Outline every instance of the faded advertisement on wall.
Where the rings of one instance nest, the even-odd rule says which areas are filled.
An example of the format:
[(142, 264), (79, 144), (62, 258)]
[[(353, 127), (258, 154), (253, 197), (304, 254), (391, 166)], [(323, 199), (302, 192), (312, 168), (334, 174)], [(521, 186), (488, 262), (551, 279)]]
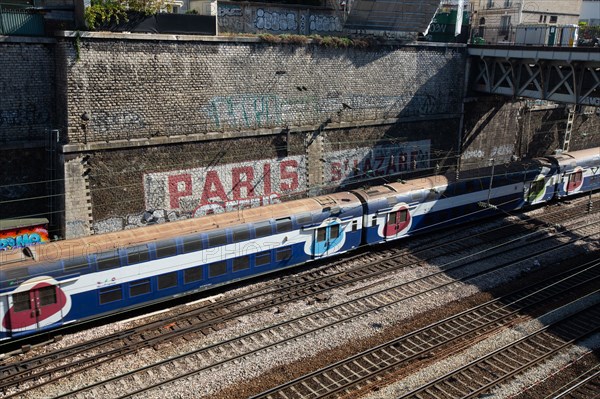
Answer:
[(324, 174), (328, 180), (326, 184), (346, 184), (358, 180), (418, 171), (430, 167), (430, 151), (431, 143), (429, 139), (404, 143), (390, 144), (370, 148), (366, 147), (326, 153), (326, 169)]
[(177, 212), (181, 214), (190, 214), (195, 217), (246, 208), (251, 208), (278, 202), (287, 195), (302, 192), (307, 190), (305, 157), (293, 156), (280, 159), (263, 160), (190, 169), (144, 174), (144, 185), (146, 209), (160, 209)]

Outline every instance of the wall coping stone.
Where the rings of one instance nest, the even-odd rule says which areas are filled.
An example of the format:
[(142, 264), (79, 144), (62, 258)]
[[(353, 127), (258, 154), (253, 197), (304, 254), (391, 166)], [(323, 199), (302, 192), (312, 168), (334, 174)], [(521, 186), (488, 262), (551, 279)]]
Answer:
[[(153, 41), (177, 41), (192, 42), (196, 41), (205, 42), (222, 42), (245, 43), (268, 43), (257, 37), (235, 36), (182, 35), (170, 34), (140, 33), (116, 32), (95, 32), (73, 31), (58, 31), (55, 36), (66, 38), (74, 38), (78, 36), (85, 39), (128, 40)], [(466, 48), (468, 44), (460, 43), (443, 43), (420, 41), (403, 42), (400, 44), (394, 41), (391, 43), (382, 43), (381, 46), (387, 46), (392, 45), (406, 47)], [(282, 45), (288, 43), (271, 43), (274, 45)], [(308, 44), (312, 43), (314, 39), (308, 39)]]
[(42, 44), (56, 44), (56, 39), (49, 37), (40, 37), (18, 36), (8, 36), (0, 35), (0, 43), (19, 43)]

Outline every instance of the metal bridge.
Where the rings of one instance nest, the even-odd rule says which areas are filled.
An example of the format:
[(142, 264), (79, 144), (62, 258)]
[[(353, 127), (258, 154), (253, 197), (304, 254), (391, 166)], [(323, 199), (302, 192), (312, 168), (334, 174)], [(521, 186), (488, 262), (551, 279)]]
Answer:
[(472, 58), (470, 74), (473, 78), (471, 86), (476, 91), (513, 97), (524, 97), (568, 104), (587, 105), (600, 107), (600, 48), (580, 47), (504, 46), (500, 45), (486, 46), (477, 46), (469, 46), (468, 53)]

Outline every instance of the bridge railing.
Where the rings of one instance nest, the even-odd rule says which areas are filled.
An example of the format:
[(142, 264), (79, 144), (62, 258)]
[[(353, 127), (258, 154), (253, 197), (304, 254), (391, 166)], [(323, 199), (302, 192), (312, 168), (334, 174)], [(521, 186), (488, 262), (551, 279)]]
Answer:
[(576, 25), (562, 25), (533, 24), (527, 25), (490, 26), (484, 25), (473, 27), (470, 40), (470, 44), (475, 45), (494, 45), (537, 46), (572, 47), (580, 45), (594, 45), (597, 41), (590, 40), (589, 43), (580, 40), (579, 35), (580, 26)]

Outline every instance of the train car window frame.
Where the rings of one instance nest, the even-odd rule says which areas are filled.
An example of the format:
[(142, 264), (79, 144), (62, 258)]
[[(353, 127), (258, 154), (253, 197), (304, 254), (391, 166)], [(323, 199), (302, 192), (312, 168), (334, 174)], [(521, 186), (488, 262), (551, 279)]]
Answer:
[(265, 252), (260, 252), (255, 254), (255, 265), (258, 267), (268, 265), (271, 263), (271, 251), (263, 251)]
[(160, 241), (155, 244), (155, 251), (157, 259), (162, 259), (175, 256), (178, 254), (177, 245), (176, 241), (173, 239), (166, 240)]
[(96, 255), (96, 262), (98, 271), (104, 271), (114, 269), (121, 267), (121, 262), (120, 257), (117, 251), (109, 251), (111, 252), (106, 252)]
[(358, 230), (358, 220), (354, 219), (356, 220), (352, 220), (351, 227), (351, 231), (354, 232)]
[(338, 239), (336, 238), (340, 237), (342, 231), (341, 227), (342, 227), (340, 224), (336, 223), (330, 226), (330, 231), (329, 235), (331, 240)]
[(292, 223), (291, 217), (286, 217), (284, 218), (276, 219), (275, 223), (276, 229), (276, 233), (283, 233), (292, 231), (293, 228)]
[(250, 268), (250, 257), (246, 255), (247, 256), (238, 257), (233, 259), (232, 262), (232, 271), (235, 272), (246, 270)]
[[(102, 305), (113, 302), (119, 301), (123, 299), (123, 294), (122, 285), (120, 284), (118, 285), (100, 288), (98, 292), (99, 296), (99, 304)], [(103, 300), (103, 298), (109, 298), (109, 300)]]
[(151, 278), (145, 278), (139, 280), (133, 281), (128, 284), (129, 297), (135, 297), (151, 293), (152, 289), (151, 284)]
[[(219, 277), (227, 274), (227, 262), (225, 261), (217, 261), (219, 262), (214, 262), (209, 264), (208, 267), (209, 278)], [(213, 270), (214, 269), (218, 272), (214, 274), (213, 275)]]
[(292, 258), (292, 250), (291, 246), (286, 246), (288, 247), (277, 248), (276, 251), (276, 261), (279, 262), (286, 261)]
[(310, 225), (313, 223), (312, 215), (308, 213), (304, 213), (306, 214), (301, 214), (295, 217), (296, 221), (296, 222), (299, 226), (303, 226)]
[(315, 240), (318, 242), (322, 242), (326, 241), (327, 237), (327, 227), (316, 228), (316, 236)]
[(189, 237), (183, 237), (182, 242), (183, 240), (183, 252), (186, 253), (194, 252), (199, 251), (204, 249), (204, 244), (202, 238), (199, 236), (193, 236)]
[(76, 273), (89, 270), (89, 261), (86, 256), (85, 258), (78, 257), (76, 258), (72, 258), (66, 259), (62, 261), (62, 270), (66, 273)]
[(378, 222), (378, 218), (376, 214), (374, 215), (372, 215), (371, 220), (371, 225), (373, 226), (377, 226)]
[(29, 271), (27, 267), (21, 267), (17, 268), (13, 268), (5, 270), (4, 272), (6, 275), (7, 282), (8, 281), (14, 280), (12, 281), (20, 280), (24, 279), (30, 276)]
[(12, 293), (12, 306), (14, 312), (19, 312), (28, 311), (32, 310), (31, 304), (31, 300), (30, 291), (20, 291), (22, 292)]
[(39, 305), (40, 307), (52, 305), (58, 303), (58, 299), (56, 291), (56, 286), (51, 285), (49, 286), (41, 287), (36, 289), (37, 292), (36, 295), (39, 301)]
[(176, 271), (172, 272), (163, 274), (157, 276), (157, 286), (158, 290), (162, 290), (175, 287), (178, 285), (178, 273)]
[(232, 243), (235, 243), (245, 241), (250, 239), (250, 230), (248, 226), (246, 225), (241, 225), (243, 226), (239, 226), (232, 229)]
[(227, 238), (226, 231), (224, 230), (220, 230), (212, 232), (211, 232), (207, 234), (208, 242), (208, 246), (209, 248), (213, 248), (225, 245), (227, 244)]
[(254, 223), (255, 237), (258, 238), (267, 237), (271, 235), (272, 235), (272, 226), (270, 222), (266, 221), (267, 222), (262, 222)]
[[(190, 268), (184, 269), (184, 284), (194, 283), (195, 282), (202, 281), (204, 276), (203, 267), (201, 266), (197, 266)], [(199, 278), (193, 279), (190, 278), (196, 278), (199, 271)]]
[(147, 245), (137, 245), (139, 246), (130, 247), (126, 249), (127, 259), (127, 264), (130, 265), (146, 262), (150, 261), (150, 254)]
[(569, 175), (569, 183), (578, 183), (582, 181), (583, 179), (583, 173), (582, 171), (578, 171)]

